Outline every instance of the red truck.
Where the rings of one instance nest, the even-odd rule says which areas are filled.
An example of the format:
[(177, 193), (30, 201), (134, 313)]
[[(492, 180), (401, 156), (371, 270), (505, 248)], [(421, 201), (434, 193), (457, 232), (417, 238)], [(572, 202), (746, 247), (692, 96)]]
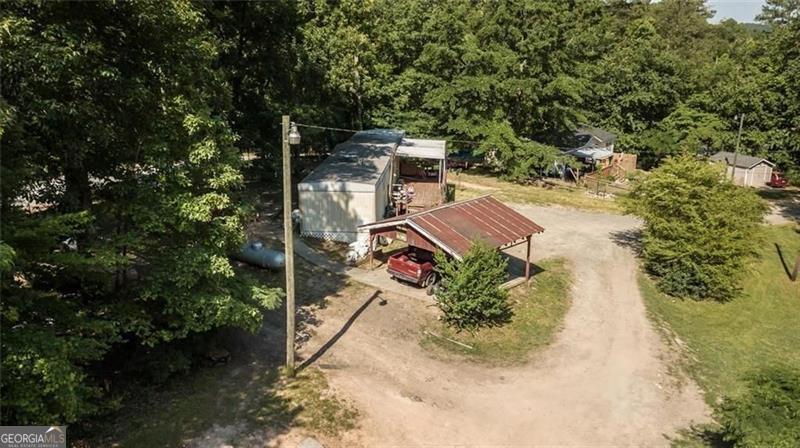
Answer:
[(432, 253), (418, 248), (411, 247), (391, 256), (388, 261), (388, 272), (393, 278), (408, 282), (427, 289), (429, 295), (433, 293), (433, 288), (439, 278), (435, 270), (435, 261)]
[(767, 185), (774, 188), (781, 188), (785, 187), (788, 183), (787, 178), (783, 177), (781, 173), (774, 171), (773, 170), (770, 181), (767, 184)]

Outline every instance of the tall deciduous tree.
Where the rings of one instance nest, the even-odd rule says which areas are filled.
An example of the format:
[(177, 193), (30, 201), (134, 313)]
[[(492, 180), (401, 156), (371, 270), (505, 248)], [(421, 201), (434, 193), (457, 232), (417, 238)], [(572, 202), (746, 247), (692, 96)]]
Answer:
[(230, 193), (241, 186), (240, 159), (226, 118), (231, 105), (229, 91), (215, 65), (219, 48), (200, 11), (191, 3), (146, 1), (133, 3), (6, 3), (0, 25), (2, 32), (2, 216), (3, 258), (2, 287), (2, 421), (23, 424), (72, 422), (97, 412), (100, 390), (86, 368), (124, 340), (152, 345), (222, 326), (259, 327), (262, 311), (278, 304), (279, 294), (238, 275), (226, 258), (243, 240), (242, 212)]

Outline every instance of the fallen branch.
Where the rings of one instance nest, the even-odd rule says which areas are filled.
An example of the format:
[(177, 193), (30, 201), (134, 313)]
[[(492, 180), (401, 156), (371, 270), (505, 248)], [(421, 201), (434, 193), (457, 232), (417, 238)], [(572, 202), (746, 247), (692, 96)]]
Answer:
[(448, 341), (471, 350), (474, 350), (474, 347), (452, 339), (438, 335), (429, 331), (425, 331), (426, 334)]

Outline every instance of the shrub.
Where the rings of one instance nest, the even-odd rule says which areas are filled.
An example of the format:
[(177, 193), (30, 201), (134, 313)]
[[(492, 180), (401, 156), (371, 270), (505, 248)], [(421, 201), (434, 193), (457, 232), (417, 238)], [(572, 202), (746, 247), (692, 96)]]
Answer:
[(738, 290), (738, 281), (747, 255), (753, 252), (765, 206), (752, 190), (736, 186), (725, 179), (719, 167), (684, 155), (678, 158), (669, 158), (648, 176), (637, 183), (625, 206), (627, 210), (642, 217), (645, 222), (642, 244), (642, 253), (647, 271), (656, 276), (660, 289), (671, 295), (724, 300), (732, 298)]
[(724, 400), (715, 413), (722, 427), (722, 438), (738, 447), (800, 447), (800, 373), (786, 368), (770, 368), (750, 376), (747, 382), (747, 393), (740, 397)]
[(498, 251), (477, 240), (460, 261), (449, 257), (440, 252), (436, 252), (437, 270), (441, 278), (441, 284), (436, 294), (439, 307), (443, 312), (445, 322), (460, 329), (474, 329), (479, 327), (496, 325), (507, 321), (510, 316), (510, 309), (507, 303), (508, 291), (498, 288), (506, 279), (507, 262)]

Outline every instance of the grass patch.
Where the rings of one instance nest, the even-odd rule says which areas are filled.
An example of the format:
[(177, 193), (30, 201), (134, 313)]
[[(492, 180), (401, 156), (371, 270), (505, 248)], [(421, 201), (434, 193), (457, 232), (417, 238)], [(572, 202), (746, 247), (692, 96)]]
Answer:
[(333, 260), (343, 264), (346, 263), (346, 255), (349, 247), (348, 243), (341, 242), (308, 237), (301, 239), (305, 244), (319, 252), (323, 253)]
[(505, 181), (489, 175), (462, 172), (449, 174), (448, 180), (455, 185), (455, 199), (460, 200), (490, 194), (503, 201), (535, 205), (550, 205), (555, 204), (574, 208), (617, 213), (622, 213), (622, 208), (614, 198), (604, 199), (588, 195), (585, 189), (559, 186), (545, 188), (531, 185), (523, 185)]
[(744, 391), (743, 376), (759, 368), (774, 364), (782, 364), (800, 370), (800, 332), (797, 327), (800, 320), (800, 282), (790, 282), (776, 247), (779, 246), (786, 264), (792, 266), (795, 258), (800, 251), (800, 234), (791, 226), (771, 226), (763, 228), (761, 249), (758, 257), (746, 268), (742, 294), (732, 302), (724, 303), (675, 299), (658, 292), (653, 281), (644, 275), (640, 275), (640, 287), (649, 312), (661, 324), (683, 341), (688, 348), (686, 367), (706, 392), (706, 400), (712, 405), (720, 396), (737, 396)]
[[(421, 343), (424, 347), (446, 353), (457, 353), (475, 361), (504, 365), (522, 363), (528, 360), (530, 352), (550, 343), (561, 324), (571, 302), (570, 288), (571, 280), (571, 273), (568, 262), (561, 258), (543, 260), (540, 266), (544, 271), (533, 277), (529, 286), (522, 285), (510, 290), (509, 300), (513, 313), (510, 323), (498, 327), (484, 328), (472, 333), (464, 331), (458, 332), (439, 322), (429, 325), (427, 331), (441, 337), (432, 336), (426, 332)], [(473, 347), (469, 349), (441, 338), (448, 338)]]
[(318, 369), (310, 368), (298, 373), (294, 379), (285, 378), (277, 369), (224, 366), (204, 369), (163, 389), (143, 392), (142, 396), (131, 400), (123, 414), (116, 416), (114, 425), (104, 428), (106, 433), (93, 440), (82, 441), (82, 446), (123, 446), (128, 447), (185, 446), (188, 441), (202, 436), (221, 437), (223, 442), (235, 445), (252, 434), (270, 437), (286, 431), (291, 427), (302, 427), (313, 433), (332, 436), (355, 427), (358, 414), (353, 406), (339, 398), (331, 391), (323, 374)]
[(296, 378), (286, 381), (278, 394), (290, 404), (290, 412), (296, 415), (295, 424), (317, 433), (333, 436), (343, 431), (354, 429), (356, 425), (358, 415), (357, 411), (353, 405), (337, 397), (331, 390), (323, 373), (315, 368), (309, 368), (298, 373)]

